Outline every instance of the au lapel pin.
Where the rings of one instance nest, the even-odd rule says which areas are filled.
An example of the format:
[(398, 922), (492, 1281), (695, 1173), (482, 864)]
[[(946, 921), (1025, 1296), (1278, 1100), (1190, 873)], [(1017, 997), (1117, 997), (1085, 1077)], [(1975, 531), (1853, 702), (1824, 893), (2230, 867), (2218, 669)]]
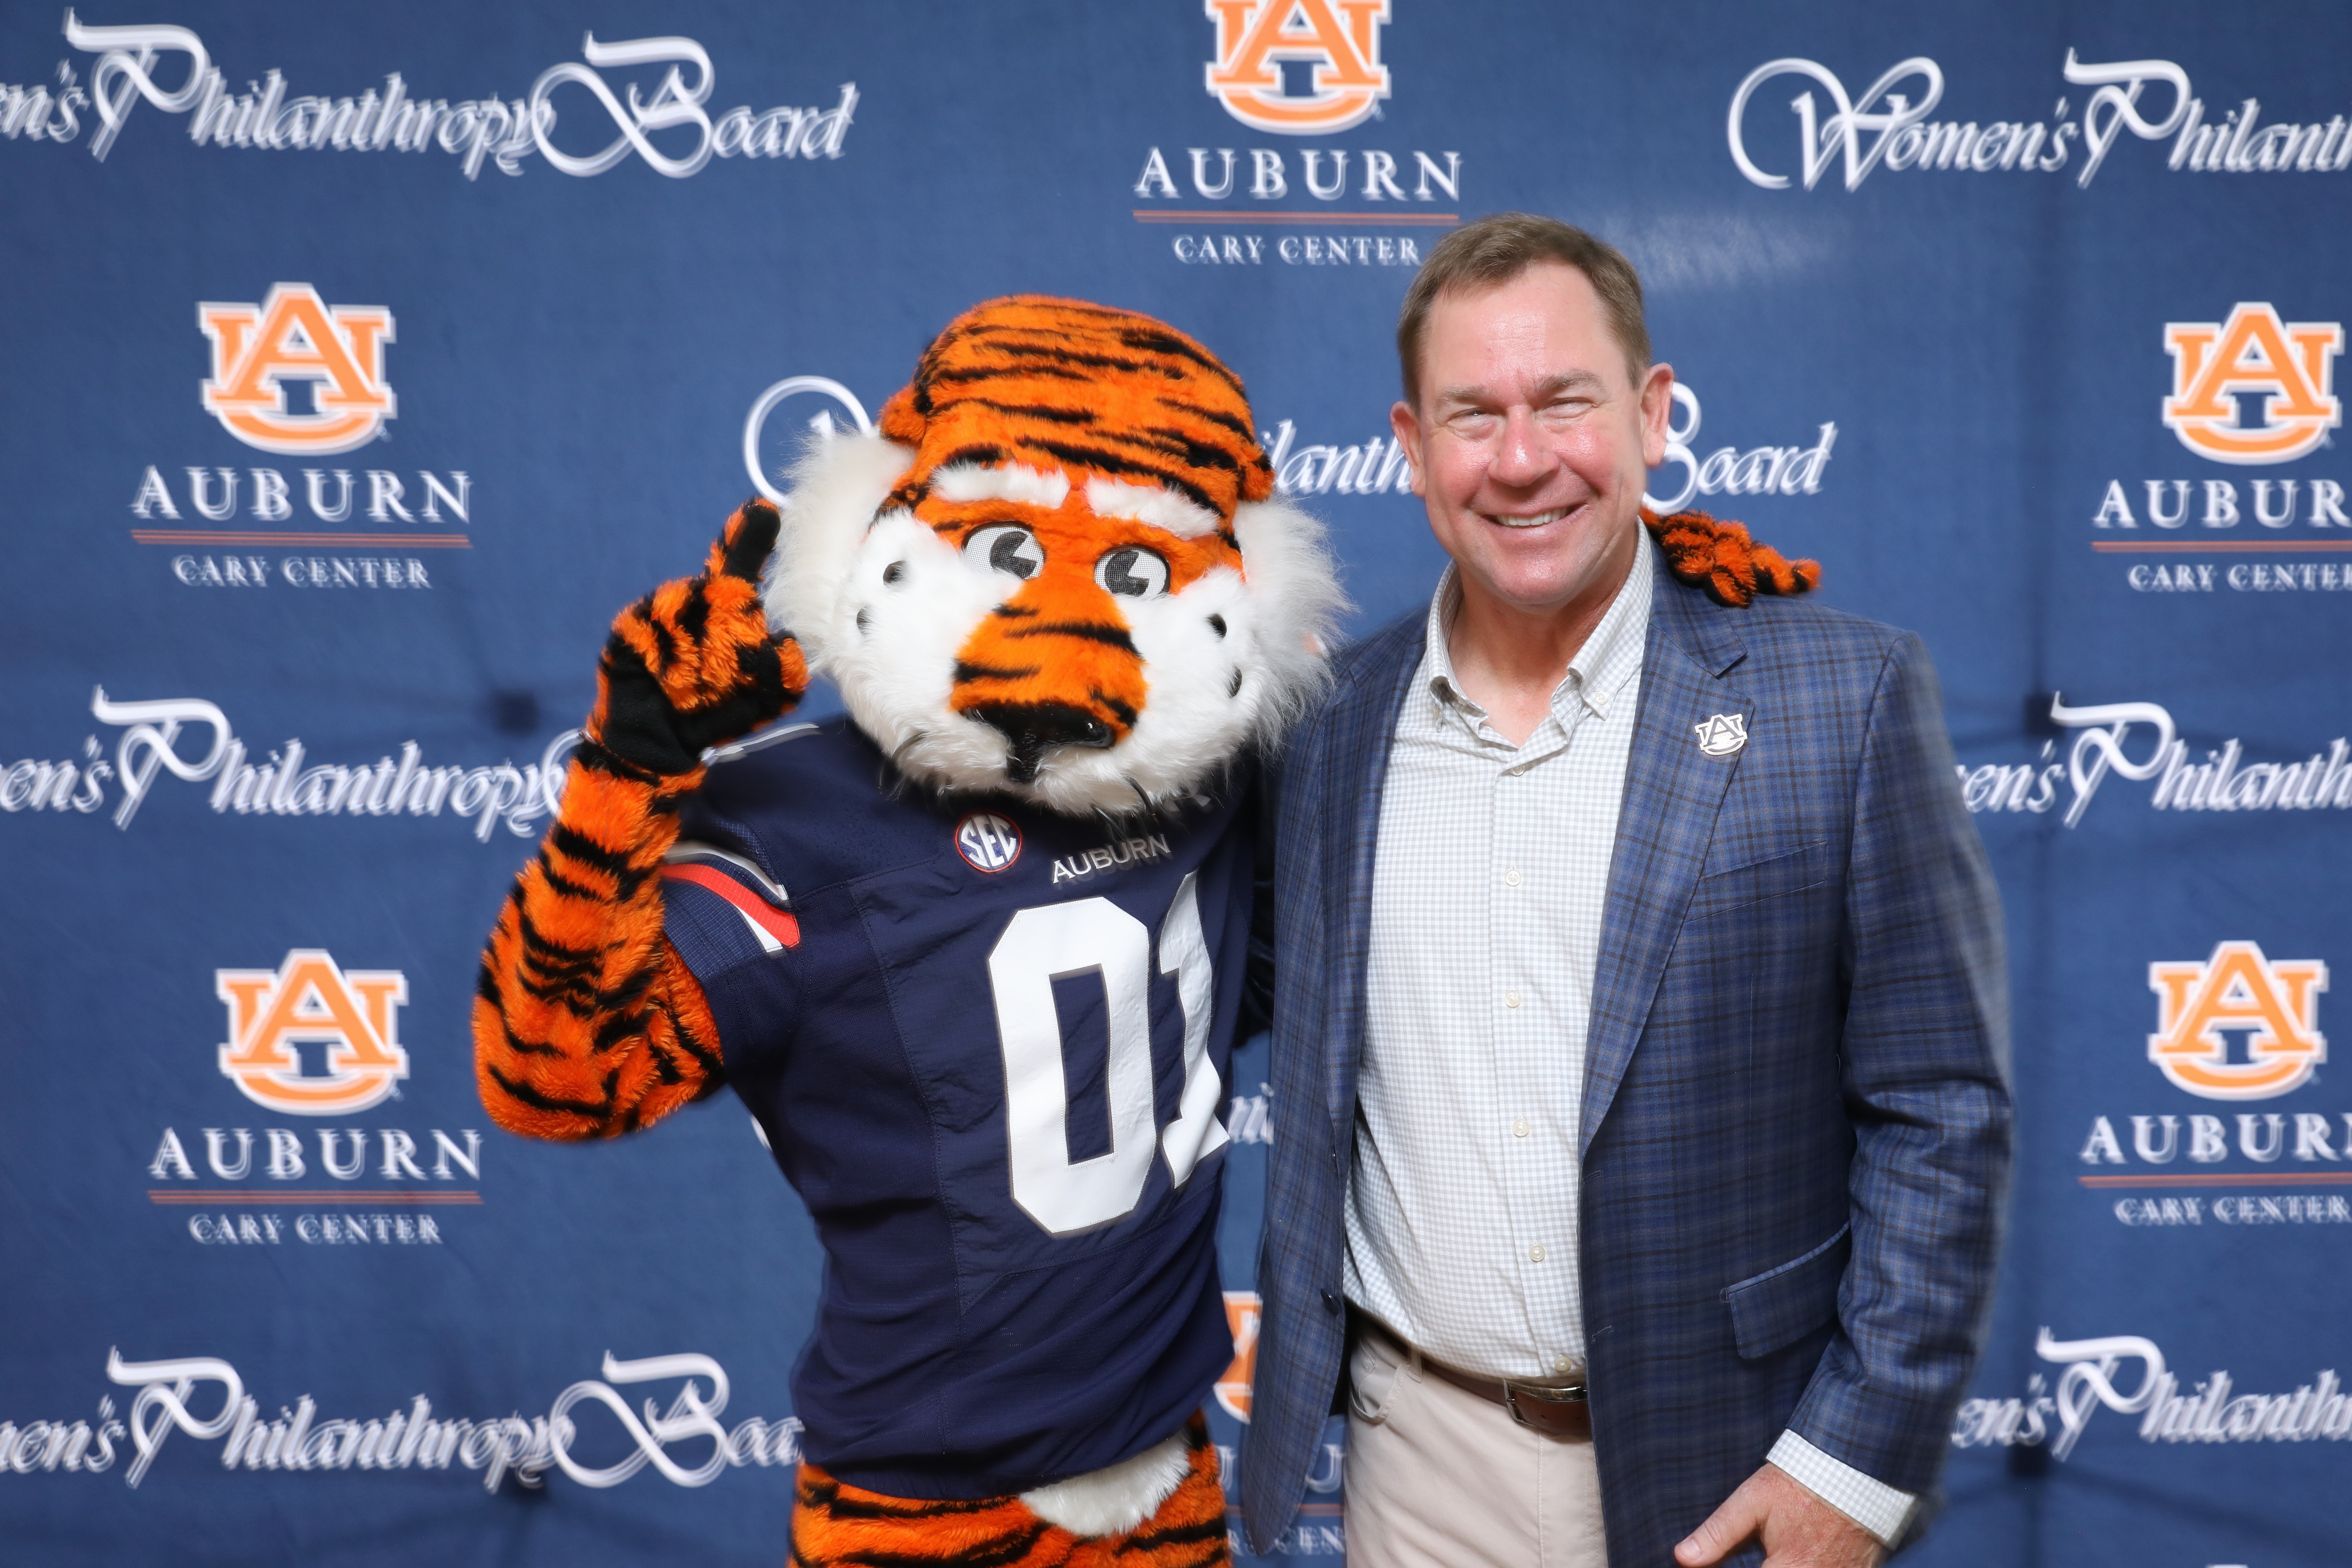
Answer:
[(1700, 752), (1706, 756), (1728, 756), (1742, 751), (1748, 740), (1743, 714), (1716, 714), (1694, 726)]

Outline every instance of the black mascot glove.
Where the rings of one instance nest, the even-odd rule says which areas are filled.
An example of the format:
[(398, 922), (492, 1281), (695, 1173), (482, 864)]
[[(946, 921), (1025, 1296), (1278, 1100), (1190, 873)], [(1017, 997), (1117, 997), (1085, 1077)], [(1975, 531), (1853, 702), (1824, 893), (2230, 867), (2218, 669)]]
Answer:
[(806, 689), (807, 668), (798, 643), (787, 634), (771, 634), (759, 594), (758, 575), (780, 532), (780, 514), (771, 502), (753, 499), (732, 515), (700, 575), (666, 584), (617, 616), (600, 661), (598, 701), (587, 723), (588, 739), (630, 770), (666, 779), (698, 772), (703, 751), (758, 728), (795, 706)]

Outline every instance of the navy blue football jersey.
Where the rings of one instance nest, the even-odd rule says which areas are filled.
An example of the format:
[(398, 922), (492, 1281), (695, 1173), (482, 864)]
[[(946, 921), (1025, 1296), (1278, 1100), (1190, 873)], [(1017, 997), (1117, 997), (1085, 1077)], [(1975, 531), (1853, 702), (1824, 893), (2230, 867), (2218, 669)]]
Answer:
[(843, 1480), (895, 1496), (957, 1499), (1013, 1492), (1126, 1459), (1180, 1427), (1233, 1358), (1214, 1253), (1226, 1075), (1247, 966), (1257, 800), (1249, 771), (1182, 810), (1118, 822), (1059, 817), (1003, 799), (943, 801), (899, 781), (864, 735), (842, 720), (719, 761), (682, 812), (682, 843), (665, 876), (667, 932), (705, 991), (719, 1028), (726, 1071), (813, 1216), (828, 1258), (816, 1331), (793, 1381), (807, 1456)]

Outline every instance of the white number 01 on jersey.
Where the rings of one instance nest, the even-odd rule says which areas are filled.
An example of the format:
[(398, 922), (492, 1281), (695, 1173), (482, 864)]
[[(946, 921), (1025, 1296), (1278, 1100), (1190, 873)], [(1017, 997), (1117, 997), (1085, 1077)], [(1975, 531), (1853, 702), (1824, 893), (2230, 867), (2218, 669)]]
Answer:
[[(990, 971), (1006, 1076), (1012, 1194), (1016, 1204), (1047, 1233), (1064, 1237), (1110, 1223), (1132, 1212), (1143, 1194), (1155, 1147), (1164, 1154), (1176, 1184), (1182, 1185), (1201, 1160), (1226, 1145), (1229, 1135), (1215, 1116), (1222, 1085), (1206, 1047), (1214, 1000), (1213, 965), (1202, 932), (1195, 871), (1185, 876), (1159, 933), (1160, 972), (1175, 977), (1183, 1019), (1183, 1085), (1177, 1116), (1154, 1138), (1155, 1110), (1149, 1008), (1150, 932), (1141, 921), (1101, 896), (1021, 910), (990, 954)], [(1108, 1048), (1107, 1079), (1112, 1144), (1109, 1153), (1075, 1162), (1068, 1157), (1063, 1038), (1052, 983), (1090, 973), (1100, 973), (1107, 1002)]]

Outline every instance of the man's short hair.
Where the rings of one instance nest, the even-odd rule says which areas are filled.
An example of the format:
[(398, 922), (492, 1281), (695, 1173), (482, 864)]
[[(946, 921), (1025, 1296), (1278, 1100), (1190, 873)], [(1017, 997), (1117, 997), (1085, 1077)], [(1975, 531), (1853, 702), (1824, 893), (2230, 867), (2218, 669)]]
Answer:
[(1396, 334), (1405, 401), (1417, 411), (1420, 387), (1419, 354), (1429, 312), (1438, 298), (1448, 293), (1500, 286), (1534, 266), (1548, 261), (1562, 263), (1583, 274), (1598, 295), (1612, 331), (1626, 358), (1630, 381), (1637, 385), (1652, 362), (1640, 280), (1633, 265), (1618, 249), (1581, 230), (1556, 219), (1518, 212), (1506, 212), (1481, 218), (1453, 231), (1432, 249), (1404, 296)]

